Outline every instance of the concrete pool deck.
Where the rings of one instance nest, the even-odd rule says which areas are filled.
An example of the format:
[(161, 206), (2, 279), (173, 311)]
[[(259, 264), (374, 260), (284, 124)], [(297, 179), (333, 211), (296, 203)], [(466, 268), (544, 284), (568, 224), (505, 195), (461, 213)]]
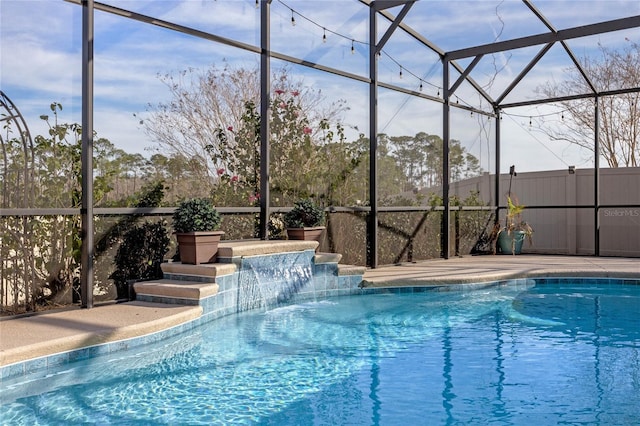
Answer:
[[(73, 309), (37, 314), (32, 316), (0, 320), (0, 366), (57, 353), (144, 335), (169, 328), (198, 318), (201, 314), (201, 307), (195, 306), (170, 305), (135, 301), (127, 303), (100, 306), (93, 309)], [(561, 256), (520, 255), (516, 256), (471, 256), (446, 260), (441, 259), (369, 269), (364, 274), (363, 285), (367, 287), (420, 286), (486, 282), (517, 278), (566, 277), (601, 277), (640, 279), (640, 258), (620, 258)]]
[(543, 255), (498, 255), (494, 256), (468, 256), (445, 260), (441, 259), (396, 265), (366, 270), (364, 277), (365, 287), (380, 286), (414, 286), (482, 282), (519, 278), (568, 277), (640, 278), (640, 258), (583, 257), (575, 256)]

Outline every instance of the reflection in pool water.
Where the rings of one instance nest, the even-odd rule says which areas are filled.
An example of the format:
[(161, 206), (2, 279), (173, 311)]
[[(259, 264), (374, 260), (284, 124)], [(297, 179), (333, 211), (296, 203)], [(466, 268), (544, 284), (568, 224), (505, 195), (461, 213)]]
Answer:
[(0, 424), (292, 424), (387, 424), (633, 424), (640, 416), (640, 286), (596, 283), (550, 284), (531, 286), (499, 286), (464, 292), (404, 292), (336, 298), (240, 314), (216, 320), (186, 334), (153, 345), (62, 366), (59, 371), (2, 381)]

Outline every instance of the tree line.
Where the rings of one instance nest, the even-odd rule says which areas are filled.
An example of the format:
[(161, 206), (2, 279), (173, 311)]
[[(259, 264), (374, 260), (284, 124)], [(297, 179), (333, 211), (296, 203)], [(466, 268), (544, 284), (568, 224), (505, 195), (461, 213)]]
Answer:
[[(222, 114), (216, 122), (213, 114), (195, 134), (193, 125), (181, 129), (167, 124), (169, 115), (179, 121), (196, 120), (200, 103), (193, 104), (192, 118), (180, 117), (170, 108), (187, 103), (185, 98), (157, 108), (142, 122), (146, 130), (158, 142), (158, 149), (148, 156), (126, 152), (107, 139), (93, 134), (94, 207), (174, 206), (183, 198), (205, 196), (213, 198), (217, 206), (253, 206), (259, 203), (260, 118), (255, 99), (240, 99), (236, 115), (218, 105)], [(270, 203), (274, 206), (288, 206), (300, 198), (311, 197), (323, 205), (352, 206), (368, 204), (369, 139), (362, 136), (348, 142), (338, 112), (347, 107), (340, 100), (327, 109), (318, 91), (304, 87), (284, 70), (275, 81), (271, 109)], [(80, 263), (80, 217), (73, 215), (41, 215), (36, 217), (4, 216), (1, 221), (2, 239), (0, 273), (0, 299), (4, 312), (18, 306), (25, 310), (77, 300)], [(3, 140), (2, 170), (0, 176), (3, 195), (2, 208), (81, 208), (81, 126), (77, 123), (65, 123), (58, 121), (63, 104), (52, 102), (49, 113), (39, 117), (47, 124), (48, 133), (34, 137), (32, 145), (25, 144), (23, 136), (16, 134)], [(414, 136), (379, 136), (379, 197), (382, 205), (402, 205), (416, 202), (413, 191), (426, 184), (437, 183), (442, 163), (436, 157), (443, 147), (440, 137), (422, 132)], [(108, 294), (112, 285), (113, 257), (125, 233), (139, 218), (114, 218), (96, 217), (96, 292)], [(452, 162), (461, 175), (478, 172), (477, 160), (466, 154), (459, 142), (453, 141), (452, 151), (461, 153)], [(245, 226), (244, 237), (253, 237), (253, 225)], [(186, 90), (176, 90), (178, 96), (196, 96)], [(220, 81), (238, 74), (223, 72)], [(6, 128), (7, 136), (14, 129)]]

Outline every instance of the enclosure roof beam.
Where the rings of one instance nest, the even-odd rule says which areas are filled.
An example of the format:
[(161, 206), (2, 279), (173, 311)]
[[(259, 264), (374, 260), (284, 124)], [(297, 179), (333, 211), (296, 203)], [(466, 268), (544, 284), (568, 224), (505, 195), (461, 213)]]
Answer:
[(598, 92), (595, 86), (587, 74), (583, 67), (579, 62), (575, 56), (573, 52), (567, 44), (566, 41), (560, 41), (563, 47), (580, 73), (593, 92)]
[(566, 29), (555, 32), (546, 33), (493, 43), (467, 48), (451, 51), (446, 53), (446, 57), (450, 60), (462, 59), (483, 54), (491, 54), (548, 43), (583, 37), (616, 31), (640, 27), (640, 15), (634, 16)]
[(469, 74), (479, 62), (482, 59), (483, 55), (479, 55), (474, 58), (474, 60), (469, 65), (461, 74), (457, 81), (454, 83), (450, 89), (450, 94), (453, 94), (462, 83), (468, 76)]
[(373, 1), (372, 4), (375, 10), (379, 11), (398, 6), (402, 5), (409, 6), (407, 5), (412, 4), (417, 0), (385, 0), (381, 1), (379, 0), (377, 1)]
[(521, 81), (550, 49), (554, 44), (553, 42), (547, 44), (529, 63), (496, 100), (496, 104), (499, 105), (504, 99)]
[(634, 87), (636, 88), (631, 88), (603, 91), (596, 93), (577, 94), (557, 97), (534, 100), (530, 100), (499, 105), (502, 109), (543, 104), (567, 101), (581, 99), (586, 99), (590, 98), (612, 96), (630, 93), (640, 93), (640, 87)]
[(549, 30), (555, 33), (557, 31), (544, 15), (538, 10), (536, 6), (532, 4), (530, 0), (522, 0), (523, 2)]
[[(216, 35), (178, 24), (123, 9), (103, 3), (95, 2), (94, 9), (153, 25), (186, 34), (242, 49), (256, 53), (260, 53), (260, 48), (252, 45)], [(81, 0), (65, 0), (65, 1), (79, 5), (83, 4)]]
[(364, 77), (357, 74), (352, 73), (344, 71), (334, 68), (322, 65), (302, 59), (297, 58), (284, 54), (271, 51), (271, 57), (277, 59), (288, 62), (294, 64), (304, 66), (336, 75), (365, 83), (370, 83), (370, 78)]
[[(399, 23), (400, 28), (417, 41), (439, 55), (441, 59), (444, 58), (445, 52), (409, 26), (403, 23)], [(467, 80), (476, 91), (488, 102), (492, 104), (495, 102), (477, 82), (470, 77), (467, 76)], [(384, 10), (377, 12), (389, 21), (394, 22), (395, 18), (392, 14)], [(449, 61), (451, 64), (458, 72), (463, 73), (464, 71), (460, 65), (454, 61)], [(358, 0), (362, 3), (371, 7), (373, 2), (369, 0)]]
[[(407, 25), (401, 22), (398, 26), (401, 28), (409, 35), (417, 41), (424, 45), (437, 54), (442, 58), (445, 52), (420, 34)], [(385, 10), (381, 10), (377, 12), (385, 18), (391, 22), (393, 22), (395, 19), (394, 15)], [(369, 7), (372, 7), (373, 1), (369, 0), (358, 0), (363, 4)]]
[[(594, 93), (597, 91), (594, 85), (582, 66), (577, 59), (573, 52), (564, 39), (561, 43), (564, 49), (586, 82)], [(522, 0), (525, 4), (551, 32), (557, 33), (557, 30), (553, 26), (539, 10), (528, 0)]]
[[(466, 80), (485, 100), (491, 104), (495, 104), (493, 98), (471, 77), (467, 76)], [(463, 69), (457, 62), (453, 61), (449, 61), (452, 66), (459, 72), (462, 73)]]
[[(404, 4), (404, 6), (398, 15), (394, 19), (391, 25), (380, 40), (375, 47), (375, 54), (379, 54), (382, 49), (393, 33), (397, 28), (407, 14), (414, 3), (413, 1), (409, 2), (395, 2), (393, 3)], [(378, 10), (378, 5), (379, 1), (374, 1), (374, 7)], [(384, 4), (390, 3), (385, 1)]]

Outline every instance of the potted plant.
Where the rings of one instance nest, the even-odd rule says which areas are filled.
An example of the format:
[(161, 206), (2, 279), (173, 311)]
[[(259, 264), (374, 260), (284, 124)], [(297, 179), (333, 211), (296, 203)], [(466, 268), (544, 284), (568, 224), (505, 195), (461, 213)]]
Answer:
[(507, 198), (507, 213), (505, 219), (505, 226), (498, 231), (497, 243), (499, 251), (503, 254), (520, 254), (525, 238), (531, 245), (533, 231), (532, 227), (520, 218), (525, 206), (519, 204), (509, 195)]
[(210, 263), (215, 261), (219, 243), (224, 232), (220, 231), (221, 216), (208, 198), (195, 198), (182, 201), (173, 213), (173, 226), (178, 243), (179, 256), (182, 263), (191, 264)]
[(319, 242), (325, 228), (324, 224), (325, 218), (324, 210), (318, 206), (310, 199), (302, 199), (294, 203), (293, 209), (286, 213), (283, 218), (287, 232), (288, 239), (297, 240), (314, 240)]

